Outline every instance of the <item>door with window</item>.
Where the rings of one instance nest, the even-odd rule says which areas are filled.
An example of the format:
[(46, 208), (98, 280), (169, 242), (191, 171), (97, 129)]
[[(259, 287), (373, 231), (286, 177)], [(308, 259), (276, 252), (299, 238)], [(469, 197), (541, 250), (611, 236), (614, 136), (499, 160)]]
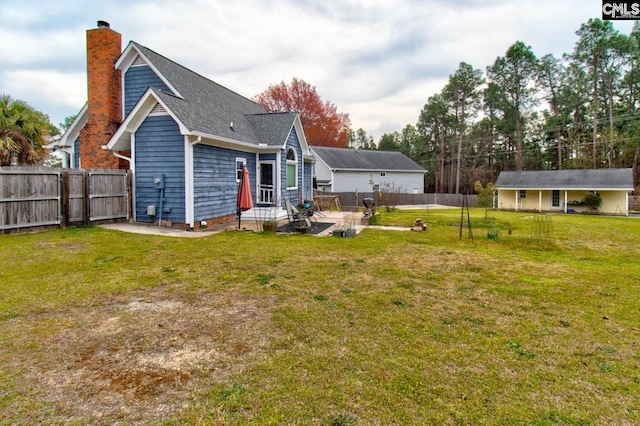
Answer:
[(274, 197), (275, 191), (274, 174), (275, 162), (259, 162), (259, 203), (266, 204), (274, 204), (275, 201)]
[(554, 209), (559, 209), (561, 206), (561, 194), (560, 190), (552, 190), (551, 195), (551, 208)]

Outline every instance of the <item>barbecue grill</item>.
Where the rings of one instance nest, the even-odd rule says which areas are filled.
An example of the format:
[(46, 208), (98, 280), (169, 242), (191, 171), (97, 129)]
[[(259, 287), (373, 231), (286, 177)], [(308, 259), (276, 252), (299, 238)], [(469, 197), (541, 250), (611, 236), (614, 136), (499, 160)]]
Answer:
[(364, 207), (363, 217), (369, 217), (373, 215), (374, 213), (375, 202), (374, 198), (366, 197), (368, 198), (363, 198), (362, 203)]

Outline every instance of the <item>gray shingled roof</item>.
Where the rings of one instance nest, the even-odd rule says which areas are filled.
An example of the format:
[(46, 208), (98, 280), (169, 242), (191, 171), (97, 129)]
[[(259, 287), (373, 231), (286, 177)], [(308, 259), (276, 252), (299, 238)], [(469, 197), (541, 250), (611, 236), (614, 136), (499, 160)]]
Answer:
[(633, 190), (633, 178), (632, 169), (578, 169), (572, 170), (530, 171), (505, 171), (501, 172), (495, 184), (496, 189), (535, 189), (562, 190), (573, 189), (596, 190), (612, 189), (623, 190)]
[(269, 113), (248, 115), (247, 118), (258, 138), (261, 142), (270, 145), (282, 145), (287, 138), (293, 126), (297, 113), (293, 112), (285, 112), (281, 113)]
[(313, 146), (312, 149), (316, 156), (323, 160), (331, 170), (372, 170), (405, 171), (426, 172), (423, 168), (401, 152), (366, 150), (359, 150), (340, 148), (336, 148)]
[(137, 43), (131, 42), (178, 92), (174, 95), (154, 89), (155, 92), (183, 124), (191, 131), (256, 144), (280, 145), (284, 143), (296, 117), (296, 113), (268, 113), (258, 104), (188, 69)]

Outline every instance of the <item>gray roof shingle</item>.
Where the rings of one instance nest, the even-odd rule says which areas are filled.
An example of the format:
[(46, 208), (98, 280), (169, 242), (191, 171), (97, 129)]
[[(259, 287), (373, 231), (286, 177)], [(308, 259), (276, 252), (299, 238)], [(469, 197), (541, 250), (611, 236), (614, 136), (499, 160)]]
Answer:
[(359, 150), (340, 148), (325, 147), (313, 146), (312, 149), (316, 156), (326, 163), (328, 167), (334, 170), (370, 170), (405, 171), (426, 172), (423, 168), (401, 152), (368, 150)]
[[(254, 144), (280, 145), (284, 143), (297, 115), (296, 113), (267, 113), (262, 106), (192, 71), (137, 43), (131, 42), (162, 75), (178, 93), (173, 94), (154, 89), (155, 92), (183, 124), (191, 131)], [(229, 125), (233, 122), (233, 128)]]
[(247, 119), (261, 143), (278, 146), (283, 144), (286, 140), (293, 126), (297, 113), (293, 112), (284, 112), (282, 113), (269, 113), (248, 115)]
[(633, 190), (633, 178), (632, 169), (577, 169), (573, 170), (519, 171), (505, 171), (501, 172), (495, 184), (496, 189), (554, 189), (558, 190), (573, 189), (595, 190), (604, 189)]

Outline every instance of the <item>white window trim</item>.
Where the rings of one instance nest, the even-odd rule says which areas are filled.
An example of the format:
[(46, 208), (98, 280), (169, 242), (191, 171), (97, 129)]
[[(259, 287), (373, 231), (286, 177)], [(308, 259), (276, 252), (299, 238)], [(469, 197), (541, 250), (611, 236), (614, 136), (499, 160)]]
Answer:
[[(298, 164), (298, 154), (294, 148), (288, 148), (287, 150), (286, 159), (287, 157), (286, 163), (287, 166), (285, 174), (286, 182), (287, 186), (287, 190), (293, 190), (298, 188), (299, 165)], [(290, 187), (288, 184), (288, 168), (289, 164), (295, 166), (295, 185)], [(294, 159), (290, 160), (288, 157), (289, 149), (293, 152)]]
[(242, 163), (243, 165), (242, 169), (243, 168), (247, 166), (247, 162), (246, 158), (240, 157), (236, 157), (235, 159), (234, 168), (235, 166), (236, 179), (236, 183), (239, 183), (241, 179), (240, 178), (238, 172), (238, 163)]

